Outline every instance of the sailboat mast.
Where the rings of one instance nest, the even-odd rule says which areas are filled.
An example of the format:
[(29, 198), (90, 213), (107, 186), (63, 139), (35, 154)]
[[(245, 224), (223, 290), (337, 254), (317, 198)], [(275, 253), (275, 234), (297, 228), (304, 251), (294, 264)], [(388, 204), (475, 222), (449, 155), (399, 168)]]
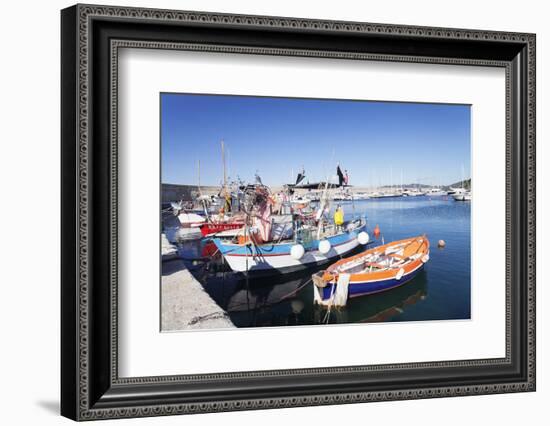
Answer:
[(325, 183), (325, 187), (322, 194), (319, 208), (320, 214), (318, 222), (317, 233), (317, 239), (321, 239), (320, 238), (323, 222), (323, 213), (325, 209), (328, 204), (328, 194), (329, 180), (328, 175)]
[(223, 138), (221, 141), (221, 149), (223, 168), (223, 185), (224, 195), (227, 195), (227, 180), (226, 169), (225, 152), (225, 148)]
[(198, 161), (198, 187), (199, 195), (202, 195), (201, 187), (200, 176), (200, 158)]

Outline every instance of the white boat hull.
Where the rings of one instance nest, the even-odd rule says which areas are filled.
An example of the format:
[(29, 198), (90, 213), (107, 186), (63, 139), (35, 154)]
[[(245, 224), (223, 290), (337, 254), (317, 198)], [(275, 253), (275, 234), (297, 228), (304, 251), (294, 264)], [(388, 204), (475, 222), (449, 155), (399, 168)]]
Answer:
[(167, 238), (170, 243), (177, 243), (181, 241), (201, 239), (202, 235), (199, 227), (165, 227), (164, 232)]
[(455, 194), (452, 196), (455, 201), (471, 201), (471, 194), (469, 193), (464, 192), (462, 193)]
[(327, 254), (323, 254), (317, 250), (307, 251), (301, 259), (297, 260), (286, 254), (270, 256), (261, 255), (256, 257), (252, 254), (249, 256), (236, 256), (226, 255), (225, 258), (232, 270), (237, 272), (256, 271), (291, 268), (296, 270), (317, 264), (323, 264), (344, 254), (356, 248), (359, 244), (356, 237), (342, 244), (331, 248)]

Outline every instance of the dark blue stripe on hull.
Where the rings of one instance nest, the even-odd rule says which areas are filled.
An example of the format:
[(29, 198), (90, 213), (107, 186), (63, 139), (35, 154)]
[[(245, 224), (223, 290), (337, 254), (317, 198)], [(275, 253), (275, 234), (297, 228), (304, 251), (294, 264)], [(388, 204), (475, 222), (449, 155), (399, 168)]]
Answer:
[[(394, 279), (369, 283), (360, 283), (354, 284), (350, 282), (348, 290), (348, 297), (354, 297), (367, 295), (386, 291), (400, 286), (410, 281), (425, 267), (423, 265), (415, 271), (404, 277), (400, 280)], [(327, 286), (323, 288), (323, 300), (329, 299), (332, 293), (334, 285), (329, 283)]]

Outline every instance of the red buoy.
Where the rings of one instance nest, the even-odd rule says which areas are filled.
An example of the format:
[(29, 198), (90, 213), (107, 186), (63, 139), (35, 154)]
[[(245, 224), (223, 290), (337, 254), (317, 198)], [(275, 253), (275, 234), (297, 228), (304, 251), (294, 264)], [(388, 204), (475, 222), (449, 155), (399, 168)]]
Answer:
[(380, 235), (380, 229), (378, 224), (377, 224), (374, 229), (373, 231), (373, 235), (378, 239)]

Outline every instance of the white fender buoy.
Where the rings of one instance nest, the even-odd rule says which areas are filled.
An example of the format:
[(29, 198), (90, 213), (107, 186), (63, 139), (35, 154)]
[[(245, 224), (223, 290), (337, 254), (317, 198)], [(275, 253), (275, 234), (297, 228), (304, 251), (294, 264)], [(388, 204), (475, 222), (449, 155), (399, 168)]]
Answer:
[(402, 268), (400, 268), (396, 276), (396, 279), (399, 280), (402, 278), (405, 272), (406, 271)]
[(421, 260), (422, 260), (423, 263), (427, 263), (429, 260), (429, 254), (427, 254), (423, 256)]
[(369, 236), (367, 232), (363, 231), (359, 233), (357, 238), (358, 242), (362, 245), (366, 245), (369, 241)]
[(319, 242), (319, 250), (322, 254), (326, 254), (330, 251), (331, 247), (331, 245), (329, 241), (327, 240), (323, 240)]
[(305, 250), (303, 246), (300, 244), (296, 244), (292, 246), (290, 252), (291, 257), (296, 260), (300, 260), (304, 255), (305, 254)]

